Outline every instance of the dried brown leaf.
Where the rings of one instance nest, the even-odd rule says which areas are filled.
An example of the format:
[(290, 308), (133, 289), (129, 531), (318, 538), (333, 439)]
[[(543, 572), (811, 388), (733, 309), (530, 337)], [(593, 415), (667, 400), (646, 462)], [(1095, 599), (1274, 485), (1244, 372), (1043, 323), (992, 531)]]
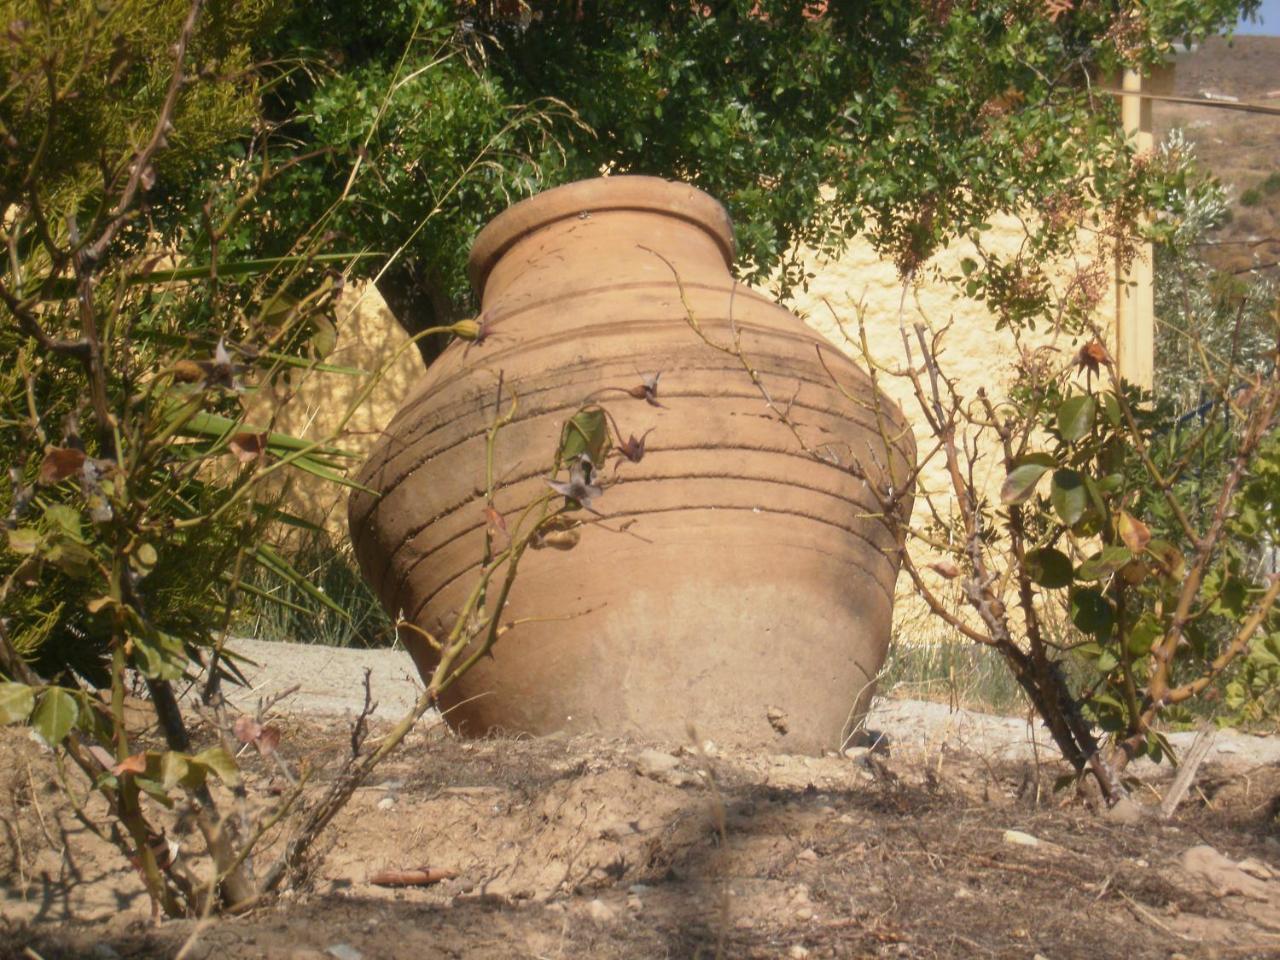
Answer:
[(254, 718), (248, 715), (240, 715), (233, 724), (233, 732), (238, 741), (246, 744), (255, 742), (262, 734), (263, 728)]
[(54, 484), (79, 472), (83, 466), (86, 456), (83, 450), (65, 447), (49, 447), (40, 465), (39, 482), (43, 485)]
[(398, 870), (384, 870), (374, 874), (370, 879), (371, 884), (383, 886), (422, 886), (431, 885), (457, 876), (457, 872), (447, 868), (420, 867), (412, 869)]
[(272, 725), (267, 725), (262, 727), (259, 735), (256, 741), (256, 745), (261, 753), (265, 754), (269, 754), (273, 752), (278, 748), (282, 735), (279, 727)]
[(1110, 356), (1102, 343), (1096, 340), (1082, 346), (1077, 355), (1076, 362), (1079, 369), (1085, 369), (1094, 374), (1098, 373), (1101, 366), (1108, 365), (1112, 362)]
[(264, 456), (266, 452), (267, 437), (265, 433), (240, 432), (232, 436), (228, 442), (229, 448), (241, 463), (248, 464)]
[(1118, 532), (1126, 547), (1135, 555), (1140, 554), (1145, 550), (1152, 537), (1151, 531), (1147, 525), (1122, 509), (1118, 522)]
[(147, 764), (145, 753), (136, 753), (115, 764), (111, 769), (112, 774), (118, 776), (125, 772), (137, 774), (145, 772)]
[(960, 571), (956, 564), (949, 560), (943, 560), (928, 565), (927, 567), (946, 579), (953, 579), (959, 575)]
[(178, 361), (174, 364), (171, 372), (174, 380), (183, 383), (199, 383), (205, 379), (205, 370), (200, 364), (194, 361), (184, 359)]

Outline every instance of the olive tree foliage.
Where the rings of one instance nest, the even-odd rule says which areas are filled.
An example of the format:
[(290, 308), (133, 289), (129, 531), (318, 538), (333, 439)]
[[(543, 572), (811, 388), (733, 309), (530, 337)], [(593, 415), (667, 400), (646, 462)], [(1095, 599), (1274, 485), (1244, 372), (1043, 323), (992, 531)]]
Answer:
[[(472, 308), (462, 266), (475, 230), (510, 201), (548, 186), (609, 171), (686, 179), (726, 202), (736, 224), (741, 275), (788, 292), (806, 283), (799, 247), (835, 252), (860, 233), (908, 274), (925, 269), (930, 255), (955, 237), (980, 237), (994, 214), (1029, 215), (1027, 256), (996, 262), (963, 283), (968, 294), (988, 300), (1004, 322), (1031, 321), (1053, 313), (1044, 263), (1071, 245), (1084, 224), (1121, 243), (1137, 215), (1162, 192), (1158, 171), (1137, 162), (1119, 130), (1113, 97), (1101, 85), (1121, 67), (1150, 65), (1182, 42), (1228, 27), (1257, 0), (1102, 2), (1091, 0), (932, 0), (832, 3), (780, 0), (594, 2), (590, 0), (400, 0), (373, 8), (347, 0), (312, 3), (266, 44), (278, 54), (308, 58), (276, 88), (279, 110), (298, 119), (281, 130), (301, 144), (334, 150), (328, 170), (309, 170), (289, 185), (290, 215), (307, 217), (338, 187), (353, 153), (375, 168), (338, 229), (371, 248), (403, 252), (389, 265), (372, 260), (367, 265), (405, 326), (416, 330), (441, 313)], [(449, 166), (482, 142), (496, 146), (493, 164), (462, 191), (447, 191)], [(363, 119), (379, 112), (384, 121), (374, 142), (362, 139)], [(542, 107), (536, 125), (519, 121), (535, 104)]]

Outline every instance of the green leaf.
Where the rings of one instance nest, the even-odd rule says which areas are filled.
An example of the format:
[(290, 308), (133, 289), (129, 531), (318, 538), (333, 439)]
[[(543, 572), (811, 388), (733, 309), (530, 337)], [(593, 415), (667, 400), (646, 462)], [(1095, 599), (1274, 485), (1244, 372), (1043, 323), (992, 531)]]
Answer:
[(320, 464), (312, 458), (304, 456), (291, 460), (289, 465), (343, 487), (354, 489), (376, 496), (381, 496), (380, 492), (360, 484), (348, 477)]
[(34, 690), (29, 686), (24, 684), (12, 682), (0, 683), (0, 724), (8, 724), (26, 721), (31, 714), (34, 704)]
[(1144, 614), (1132, 628), (1126, 643), (1127, 652), (1134, 658), (1144, 657), (1149, 654), (1157, 640), (1163, 636), (1163, 631), (1157, 619), (1152, 614)]
[(239, 770), (232, 756), (223, 747), (214, 747), (205, 750), (190, 759), (192, 763), (202, 766), (215, 774), (228, 786), (235, 786), (239, 781)]
[[(1178, 756), (1164, 733), (1153, 730), (1148, 733), (1162, 753), (1176, 762)], [(1153, 753), (1153, 760), (1159, 763), (1159, 757)]]
[(144, 542), (136, 548), (129, 558), (130, 565), (134, 572), (143, 577), (150, 573), (158, 561), (158, 554), (154, 546)]
[(562, 431), (559, 453), (559, 464), (563, 465), (575, 459), (584, 453), (590, 457), (593, 464), (598, 468), (602, 465), (610, 444), (606, 415), (603, 409), (597, 406), (592, 406), (581, 410), (566, 423)]
[(94, 554), (86, 547), (71, 540), (64, 540), (50, 547), (45, 553), (45, 558), (56, 566), (66, 575), (74, 579), (88, 579), (94, 572)]
[[(181, 434), (213, 438), (220, 441), (229, 440), (232, 435), (241, 432), (259, 433), (264, 432), (245, 425), (243, 421), (204, 411), (198, 411), (184, 420), (179, 430)], [(268, 450), (275, 454), (312, 448), (312, 441), (279, 433), (268, 433), (265, 445)], [(317, 445), (307, 454), (311, 456), (319, 455), (352, 459), (358, 458), (359, 454), (328, 445)]]
[(336, 347), (338, 338), (337, 328), (332, 321), (325, 317), (317, 315), (311, 318), (311, 323), (316, 327), (311, 339), (311, 344), (317, 356), (323, 358), (329, 356)]
[(50, 747), (56, 746), (64, 739), (75, 723), (79, 710), (75, 697), (69, 692), (60, 688), (49, 688), (41, 697), (31, 718), (32, 726)]
[(1114, 622), (1114, 610), (1111, 604), (1103, 594), (1095, 588), (1073, 589), (1070, 600), (1071, 619), (1075, 626), (1085, 634), (1105, 640), (1109, 635)]
[(1114, 393), (1108, 392), (1103, 395), (1102, 406), (1104, 417), (1110, 426), (1117, 428), (1121, 426), (1122, 420), (1122, 412), (1117, 398)]
[(1072, 443), (1086, 436), (1093, 428), (1095, 422), (1097, 405), (1094, 397), (1090, 393), (1068, 398), (1059, 407), (1057, 413), (1057, 423), (1059, 432), (1066, 442)]
[(176, 751), (167, 751), (161, 756), (159, 770), (161, 784), (166, 791), (171, 789), (180, 782), (188, 778), (192, 772), (192, 767), (189, 756)]
[(1070, 585), (1073, 580), (1073, 570), (1072, 563), (1066, 555), (1055, 548), (1046, 547), (1029, 552), (1026, 557), (1027, 572), (1032, 581), (1047, 589), (1056, 589)]
[(138, 787), (164, 806), (173, 807), (173, 799), (169, 796), (168, 791), (161, 782), (144, 776), (134, 776), (133, 781)]
[(1132, 560), (1133, 556), (1127, 548), (1118, 546), (1108, 546), (1094, 554), (1083, 563), (1077, 570), (1077, 577), (1084, 581), (1095, 581), (1100, 580), (1115, 572)]
[(27, 527), (8, 530), (8, 543), (10, 550), (18, 554), (27, 556), (35, 554), (43, 544), (43, 538), (37, 530)]
[(1081, 474), (1076, 471), (1068, 469), (1059, 469), (1054, 472), (1051, 487), (1050, 498), (1053, 508), (1066, 526), (1073, 527), (1083, 516), (1088, 504), (1088, 493)]
[(146, 677), (157, 679), (175, 680), (183, 676), (187, 663), (187, 655), (179, 638), (158, 630), (150, 629), (133, 636), (135, 655), (135, 664)]
[(45, 509), (43, 516), (45, 521), (66, 537), (78, 543), (84, 543), (81, 515), (79, 511), (65, 504), (53, 504)]
[(1008, 504), (1020, 503), (1030, 497), (1040, 479), (1049, 468), (1046, 464), (1036, 462), (1032, 463), (1023, 463), (1009, 472), (1001, 488), (1000, 496), (1003, 503)]

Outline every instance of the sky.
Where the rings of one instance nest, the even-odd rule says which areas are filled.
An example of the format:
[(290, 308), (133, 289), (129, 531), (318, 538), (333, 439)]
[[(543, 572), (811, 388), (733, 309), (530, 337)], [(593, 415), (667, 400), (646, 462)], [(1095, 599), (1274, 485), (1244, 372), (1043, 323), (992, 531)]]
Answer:
[(1237, 29), (1238, 35), (1259, 35), (1276, 36), (1280, 35), (1280, 0), (1263, 0), (1258, 13), (1259, 22), (1251, 23), (1242, 20)]

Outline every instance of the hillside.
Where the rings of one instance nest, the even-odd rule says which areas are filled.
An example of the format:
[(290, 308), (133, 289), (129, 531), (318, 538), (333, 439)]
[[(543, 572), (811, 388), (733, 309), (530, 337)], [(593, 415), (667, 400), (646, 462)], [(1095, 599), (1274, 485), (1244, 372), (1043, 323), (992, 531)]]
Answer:
[[(1238, 112), (1214, 107), (1200, 107), (1156, 102), (1152, 115), (1157, 141), (1179, 126), (1195, 145), (1202, 163), (1233, 190), (1233, 218), (1213, 239), (1216, 245), (1209, 252), (1209, 261), (1222, 268), (1235, 270), (1262, 269), (1275, 272), (1280, 250), (1280, 116)], [(1215, 39), (1178, 58), (1173, 91), (1176, 96), (1197, 97), (1204, 91), (1280, 106), (1280, 97), (1266, 99), (1267, 94), (1280, 92), (1280, 37), (1243, 37), (1230, 41)]]

